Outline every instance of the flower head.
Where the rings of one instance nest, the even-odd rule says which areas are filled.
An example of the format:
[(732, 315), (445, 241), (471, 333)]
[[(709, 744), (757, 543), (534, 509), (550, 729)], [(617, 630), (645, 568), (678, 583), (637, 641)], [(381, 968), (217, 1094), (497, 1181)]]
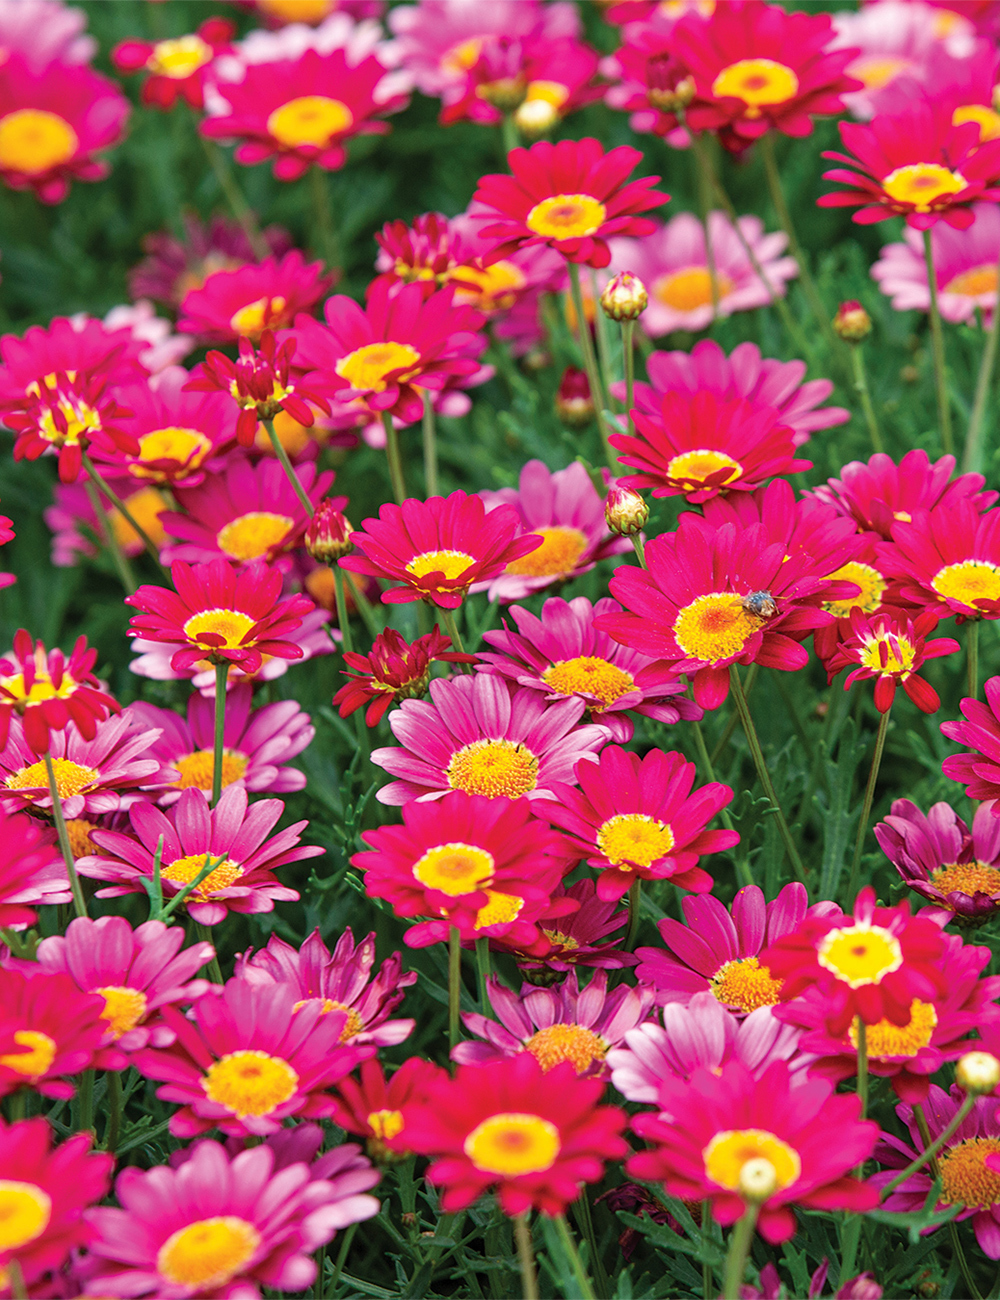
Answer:
[[(992, 254), (1000, 238), (1000, 210), (994, 202), (972, 204), (973, 222), (966, 230), (958, 230), (939, 222), (931, 230), (932, 256), (940, 311), (943, 319), (973, 323), (978, 309), (990, 321), (997, 302), (996, 262)], [(903, 230), (903, 242), (885, 244), (871, 274), (896, 311), (916, 310), (926, 312), (930, 310), (930, 290), (921, 232), (908, 227)]]
[(336, 692), (333, 703), (339, 706), (340, 717), (345, 717), (367, 704), (365, 720), (369, 727), (376, 726), (391, 705), (425, 695), (430, 681), (430, 667), (433, 662), (474, 663), (477, 657), (451, 650), (451, 639), (440, 632), (435, 624), (434, 629), (409, 645), (395, 629), (387, 628), (375, 638), (368, 656), (345, 650), (344, 662), (356, 672), (343, 674), (350, 680)]
[(585, 878), (569, 886), (563, 886), (553, 897), (558, 901), (560, 893), (577, 904), (577, 910), (552, 922), (550, 928), (541, 927), (538, 942), (526, 949), (517, 948), (501, 938), (491, 939), (491, 947), (513, 953), (521, 970), (530, 982), (541, 985), (580, 966), (614, 969), (635, 965), (637, 959), (621, 947), (624, 937), (621, 932), (627, 920), (627, 912), (617, 910), (617, 900), (603, 900), (597, 894), (595, 880)]
[(200, 24), (196, 33), (154, 42), (130, 39), (121, 42), (111, 51), (111, 60), (117, 70), (126, 74), (146, 71), (148, 75), (142, 84), (141, 99), (145, 105), (167, 111), (173, 107), (180, 96), (194, 109), (203, 110), (205, 82), (214, 59), (229, 48), (236, 27), (228, 20), (213, 16)]
[(0, 925), (18, 930), (37, 923), (35, 905), (70, 902), (71, 898), (65, 867), (52, 834), (26, 815), (0, 813)]
[(138, 450), (134, 437), (124, 429), (121, 420), (130, 413), (108, 393), (108, 373), (94, 371), (79, 373), (54, 372), (33, 383), (22, 400), (5, 403), (4, 423), (16, 434), (14, 459), (34, 460), (49, 452), (57, 455), (59, 476), (63, 483), (74, 482), (80, 474), (83, 456), (91, 448), (103, 447), (106, 453), (136, 454)]
[(54, 62), (76, 65), (89, 63), (96, 53), (97, 41), (84, 33), (87, 23), (86, 12), (66, 6), (59, 0), (30, 0), (12, 7), (6, 7), (0, 19), (0, 42), (7, 51), (21, 54), (36, 68), (43, 69)]
[(899, 597), (944, 617), (954, 613), (959, 620), (1000, 618), (1000, 509), (991, 509), (981, 514), (972, 500), (964, 498), (949, 506), (940, 505), (929, 511), (914, 511), (911, 521), (899, 520), (892, 525), (892, 543), (881, 543), (877, 549), (881, 567), (888, 576), (900, 579)]
[(448, 1075), (443, 1069), (417, 1056), (410, 1056), (387, 1080), (381, 1063), (375, 1058), (362, 1062), (358, 1081), (349, 1076), (337, 1084), (333, 1120), (348, 1132), (363, 1136), (369, 1156), (382, 1164), (409, 1156), (404, 1116), (404, 1107), (426, 1102), (437, 1084)]
[(327, 565), (339, 559), (353, 549), (353, 542), (349, 539), (353, 529), (340, 507), (346, 503), (346, 499), (325, 497), (317, 505), (313, 517), (306, 530), (304, 541), (305, 547), (311, 557)]
[(126, 328), (111, 328), (101, 321), (85, 317), (55, 317), (46, 328), (31, 326), (22, 337), (7, 334), (0, 337), (0, 354), (4, 363), (0, 368), (0, 408), (7, 410), (23, 405), (26, 399), (38, 394), (41, 385), (48, 377), (76, 373), (77, 377), (94, 374), (107, 375), (112, 385), (141, 381), (147, 377), (147, 370), (140, 360), (143, 344)]
[(830, 682), (843, 667), (855, 665), (845, 680), (844, 688), (848, 689), (857, 681), (871, 677), (875, 679), (874, 697), (876, 708), (883, 714), (891, 708), (898, 684), (924, 713), (934, 713), (941, 706), (937, 691), (917, 673), (927, 660), (958, 652), (960, 643), (951, 638), (928, 638), (937, 625), (937, 611), (929, 610), (914, 619), (905, 611), (887, 608), (869, 615), (856, 607), (850, 610), (850, 633), (825, 664)]
[[(631, 113), (630, 125), (635, 132), (648, 132), (666, 137), (678, 127), (678, 113), (687, 107), (694, 95), (695, 85), (688, 68), (677, 55), (673, 35), (673, 23), (663, 20), (662, 13), (655, 8), (650, 21), (630, 21), (623, 32), (623, 44), (612, 56), (602, 61), (601, 70), (607, 75), (614, 73), (619, 80), (605, 92), (605, 102), (610, 108)], [(635, 0), (626, 0), (636, 7)]]
[(121, 706), (103, 690), (93, 671), (97, 658), (97, 649), (87, 648), (86, 637), (80, 636), (68, 657), (58, 648), (47, 652), (42, 641), (34, 642), (27, 630), (16, 632), (11, 655), (0, 660), (0, 740), (5, 741), (11, 715), (17, 713), (23, 721), (26, 740), (36, 753), (43, 754), (50, 748), (50, 731), (63, 729), (72, 720), (85, 740), (94, 738), (97, 722)]
[(255, 342), (259, 341), (264, 330), (275, 331), (291, 325), (299, 313), (311, 312), (333, 282), (333, 276), (323, 274), (323, 262), (306, 263), (301, 251), (293, 250), (280, 259), (270, 257), (259, 263), (220, 269), (208, 275), (202, 284), (190, 290), (183, 298), (178, 328), (205, 341), (228, 342), (246, 337)]

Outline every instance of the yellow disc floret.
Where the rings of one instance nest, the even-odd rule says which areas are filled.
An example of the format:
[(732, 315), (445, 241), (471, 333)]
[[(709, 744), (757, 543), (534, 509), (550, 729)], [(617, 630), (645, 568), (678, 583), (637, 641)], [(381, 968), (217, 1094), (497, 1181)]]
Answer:
[(156, 1266), (159, 1274), (172, 1284), (190, 1288), (190, 1295), (204, 1294), (226, 1284), (243, 1269), (256, 1253), (261, 1241), (260, 1234), (252, 1224), (236, 1216), (218, 1216), (196, 1221), (172, 1233), (157, 1252)]
[(749, 106), (747, 117), (760, 117), (762, 108), (784, 103), (794, 98), (799, 91), (799, 80), (795, 72), (786, 65), (767, 58), (746, 58), (738, 61), (722, 69), (712, 83), (712, 94), (718, 98), (732, 97), (741, 99)]
[(528, 794), (537, 787), (539, 760), (524, 744), (505, 739), (485, 739), (473, 742), (455, 751), (447, 767), (446, 774), (451, 789), (461, 789), (470, 794), (516, 799)]
[(840, 618), (849, 618), (851, 609), (857, 608), (866, 613), (872, 613), (880, 606), (887, 583), (884, 577), (871, 565), (853, 560), (827, 575), (827, 581), (850, 582), (856, 584), (859, 588), (858, 595), (837, 601), (824, 602), (822, 608)]
[(743, 1167), (751, 1161), (766, 1160), (774, 1169), (776, 1189), (783, 1190), (796, 1182), (802, 1174), (801, 1160), (796, 1150), (772, 1132), (754, 1128), (721, 1131), (715, 1134), (703, 1151), (705, 1174), (711, 1181), (731, 1191), (739, 1190)]
[(195, 429), (177, 426), (168, 426), (140, 436), (138, 459), (129, 465), (129, 472), (136, 478), (151, 478), (160, 481), (169, 476), (149, 466), (152, 461), (173, 461), (192, 470), (200, 466), (212, 450), (212, 443), (207, 436)]
[[(231, 859), (226, 858), (214, 868), (188, 896), (188, 900), (194, 902), (205, 902), (216, 892), (228, 888), (242, 873), (242, 867)], [(180, 857), (162, 868), (161, 877), (181, 886), (190, 884), (216, 855), (203, 852)]]
[(197, 34), (189, 34), (179, 38), (163, 40), (155, 45), (146, 65), (151, 72), (175, 80), (186, 79), (213, 59), (213, 48)]
[(715, 592), (700, 596), (680, 610), (673, 627), (673, 634), (679, 646), (689, 658), (712, 663), (735, 657), (741, 653), (747, 642), (760, 628), (760, 622), (744, 608), (739, 597), (730, 592)]
[(56, 1041), (46, 1034), (35, 1030), (18, 1030), (13, 1035), (14, 1044), (23, 1050), (0, 1056), (0, 1065), (28, 1078), (36, 1078), (46, 1074), (55, 1059), (57, 1047)]
[(941, 1200), (948, 1204), (960, 1204), (967, 1207), (984, 1209), (1000, 1201), (1000, 1174), (987, 1167), (986, 1157), (1000, 1154), (1000, 1137), (980, 1137), (968, 1139), (947, 1148), (937, 1156), (942, 1185)]
[(388, 376), (393, 375), (395, 382), (402, 382), (417, 370), (421, 358), (417, 349), (409, 344), (390, 342), (365, 344), (338, 361), (335, 366), (336, 373), (347, 381), (354, 389), (362, 391), (383, 392), (389, 383)]
[(511, 923), (516, 920), (524, 905), (524, 899), (518, 896), (500, 892), (486, 888), (487, 902), (477, 913), (473, 927), (477, 931), (496, 925)]
[(237, 310), (230, 319), (230, 325), (236, 334), (257, 340), (265, 328), (273, 328), (280, 323), (288, 301), (280, 294), (273, 297), (263, 297), (247, 304)]
[(294, 526), (294, 519), (286, 515), (263, 511), (253, 511), (238, 517), (225, 525), (217, 534), (216, 540), (220, 549), (226, 556), (242, 561), (250, 561), (266, 555), (287, 541)]
[(820, 942), (817, 949), (817, 959), (820, 965), (854, 989), (881, 983), (885, 976), (899, 969), (903, 962), (902, 949), (898, 939), (885, 927), (858, 922), (850, 926), (831, 929)]
[(31, 176), (40, 175), (71, 160), (77, 152), (79, 145), (77, 134), (69, 123), (58, 114), (38, 108), (21, 108), (0, 116), (0, 168)]
[[(713, 304), (713, 283), (710, 271), (705, 266), (693, 266), (659, 276), (652, 282), (651, 291), (654, 298), (662, 304), (680, 312), (689, 312)], [(715, 278), (715, 298), (720, 302), (733, 292), (734, 284), (728, 277), (717, 272)]]
[(666, 476), (690, 489), (701, 488), (709, 479), (714, 477), (714, 486), (724, 486), (740, 476), (744, 472), (741, 463), (725, 453), (714, 449), (693, 449), (673, 457), (667, 465)]
[(213, 1064), (202, 1077), (201, 1084), (207, 1097), (239, 1117), (267, 1115), (290, 1099), (298, 1088), (299, 1076), (288, 1062), (259, 1050), (242, 1050), (225, 1055)]
[(929, 212), (936, 200), (959, 193), (967, 187), (967, 181), (959, 172), (951, 170), (938, 163), (913, 163), (896, 168), (882, 179), (882, 188), (889, 197), (899, 202), (912, 205), (917, 212)]
[[(66, 799), (79, 794), (97, 781), (101, 775), (98, 769), (76, 763), (64, 758), (52, 758), (56, 786), (60, 799)], [(5, 784), (8, 789), (23, 790), (40, 788), (47, 789), (47, 770), (44, 761), (39, 761), (13, 773), (6, 778)]]
[(566, 1061), (572, 1063), (577, 1074), (583, 1074), (596, 1062), (603, 1062), (610, 1045), (597, 1034), (582, 1025), (570, 1023), (556, 1023), (538, 1031), (525, 1041), (524, 1048), (533, 1055), (545, 1072)]
[(461, 578), (475, 562), (475, 558), (466, 552), (450, 549), (424, 552), (413, 557), (405, 566), (407, 572), (416, 578), (423, 578), (429, 574), (440, 573), (444, 579), (453, 582)]
[(972, 607), (974, 601), (980, 599), (993, 601), (1000, 600), (1000, 566), (982, 560), (968, 560), (944, 566), (931, 579), (931, 585), (942, 598), (955, 600)]
[(495, 860), (492, 854), (480, 847), (460, 842), (450, 842), (428, 849), (412, 867), (414, 877), (426, 887), (454, 897), (479, 892), (492, 881), (495, 868)]
[(587, 539), (584, 533), (576, 528), (561, 526), (542, 526), (532, 530), (533, 534), (542, 536), (542, 544), (530, 552), (507, 565), (506, 573), (523, 576), (540, 577), (556, 577), (571, 574), (587, 546)]
[(961, 296), (974, 297), (997, 294), (997, 270), (993, 263), (972, 268), (957, 275), (943, 287), (942, 292)]
[(354, 120), (353, 112), (342, 101), (322, 95), (306, 95), (291, 100), (272, 111), (267, 118), (267, 131), (278, 143), (290, 149), (308, 146), (320, 149), (325, 148), (335, 136), (349, 130)]
[(955, 891), (971, 896), (980, 893), (991, 895), (1000, 894), (1000, 868), (976, 861), (975, 862), (946, 864), (931, 873), (930, 883), (943, 894)]
[[(214, 760), (213, 750), (198, 750), (185, 755), (175, 761), (173, 765), (179, 773), (179, 779), (174, 784), (175, 788), (185, 789), (193, 787), (208, 791), (213, 788)], [(222, 764), (222, 784), (223, 788), (242, 778), (245, 774), (249, 763), (248, 757), (239, 751), (224, 749)]]
[(544, 237), (559, 240), (577, 239), (594, 235), (606, 220), (606, 208), (598, 199), (585, 194), (559, 194), (541, 200), (530, 210), (525, 219), (525, 223), (531, 231)]
[(579, 693), (594, 697), (606, 708), (623, 696), (635, 690), (635, 681), (631, 674), (598, 656), (581, 656), (573, 659), (557, 661), (542, 674), (542, 680), (554, 691), (567, 695)]
[(762, 966), (755, 955), (725, 962), (709, 979), (709, 986), (716, 999), (724, 1005), (737, 1008), (741, 1011), (748, 1013), (761, 1007), (777, 1005), (780, 998), (783, 981), (773, 978), (768, 967)]
[(513, 1177), (540, 1172), (551, 1168), (559, 1154), (561, 1143), (557, 1127), (549, 1121), (533, 1114), (520, 1112), (504, 1112), (489, 1117), (476, 1126), (464, 1141), (464, 1151), (474, 1166), (481, 1171), (507, 1177)]
[(255, 621), (242, 611), (220, 608), (216, 608), (202, 611), (190, 617), (183, 625), (183, 632), (191, 641), (197, 641), (207, 634), (221, 639), (223, 648), (235, 648), (241, 645), (248, 633), (255, 625)]
[[(913, 998), (910, 1009), (910, 1019), (906, 1025), (899, 1026), (886, 1019), (866, 1027), (866, 1049), (870, 1058), (911, 1058), (930, 1043), (939, 1019), (934, 1005)], [(858, 1045), (856, 1026), (852, 1022), (847, 1035), (855, 1051)]]
[(596, 840), (598, 848), (614, 866), (627, 869), (634, 866), (646, 868), (668, 854), (675, 845), (675, 837), (670, 826), (644, 813), (616, 814), (604, 822), (597, 831)]
[(148, 999), (141, 990), (127, 986), (104, 986), (93, 991), (105, 998), (105, 1007), (101, 1014), (101, 1018), (109, 1022), (109, 1027), (116, 1039), (137, 1026), (146, 1014)]
[(15, 1180), (0, 1179), (0, 1253), (15, 1250), (38, 1238), (45, 1230), (51, 1219), (52, 1199), (43, 1189), (32, 1183)]

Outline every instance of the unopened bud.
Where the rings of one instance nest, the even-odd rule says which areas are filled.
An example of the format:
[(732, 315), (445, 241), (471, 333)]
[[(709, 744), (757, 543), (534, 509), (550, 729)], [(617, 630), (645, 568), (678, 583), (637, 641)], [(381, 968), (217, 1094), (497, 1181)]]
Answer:
[(1000, 84), (993, 86), (992, 97), (992, 103), (995, 111), (1000, 112)]
[(584, 427), (594, 416), (594, 406), (585, 372), (575, 367), (570, 366), (566, 368), (555, 399), (555, 409), (557, 417), (566, 426), (574, 429)]
[(850, 343), (858, 343), (868, 336), (872, 328), (871, 318), (860, 302), (852, 299), (841, 304), (832, 322), (835, 333), (843, 340)]
[(504, 77), (477, 87), (477, 95), (502, 112), (506, 114), (515, 112), (524, 102), (527, 95), (528, 85), (526, 77), (520, 75), (513, 77)]
[(965, 1054), (958, 1060), (955, 1070), (955, 1081), (960, 1088), (967, 1093), (978, 1096), (993, 1093), (1000, 1082), (1000, 1061), (990, 1053), (983, 1051), (972, 1051)]
[(873, 1274), (869, 1272), (864, 1272), (850, 1279), (841, 1286), (835, 1294), (835, 1300), (881, 1300), (883, 1293), (883, 1288), (876, 1280)]
[(614, 276), (605, 287), (600, 298), (601, 306), (606, 316), (617, 321), (636, 321), (648, 305), (648, 294), (645, 286), (641, 280), (631, 272), (623, 271)]
[(648, 99), (653, 106), (664, 112), (676, 112), (685, 108), (690, 104), (694, 97), (695, 91), (695, 83), (691, 77), (683, 77), (673, 89), (654, 87), (650, 87), (648, 91)]
[(352, 526), (345, 516), (335, 508), (330, 498), (325, 498), (319, 505), (305, 535), (305, 546), (310, 556), (322, 563), (331, 563), (353, 550), (353, 544), (350, 540)]
[(650, 512), (647, 503), (639, 493), (631, 488), (615, 484), (609, 488), (605, 502), (605, 517), (609, 530), (616, 535), (632, 537), (642, 531), (648, 521)]
[(685, 108), (694, 99), (695, 83), (685, 67), (673, 54), (662, 52), (647, 59), (646, 69), (647, 93), (650, 104), (664, 112), (676, 112)]
[(771, 1197), (777, 1189), (778, 1184), (777, 1175), (774, 1165), (764, 1157), (755, 1157), (745, 1162), (740, 1169), (738, 1189), (743, 1199), (758, 1203), (762, 1203)]
[(936, 1300), (941, 1291), (941, 1282), (931, 1270), (927, 1269), (920, 1273), (912, 1285), (914, 1292), (924, 1300)]
[(556, 106), (544, 98), (527, 99), (519, 106), (514, 114), (514, 121), (521, 133), (529, 138), (538, 138), (550, 131), (559, 122), (559, 112)]

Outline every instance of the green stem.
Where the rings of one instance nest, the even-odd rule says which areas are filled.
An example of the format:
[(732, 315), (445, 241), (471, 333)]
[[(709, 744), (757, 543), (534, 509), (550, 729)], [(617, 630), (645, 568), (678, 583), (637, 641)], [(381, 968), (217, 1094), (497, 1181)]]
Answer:
[(866, 1024), (859, 1014), (855, 1019), (855, 1032), (857, 1044), (857, 1094), (861, 1102), (860, 1119), (865, 1119), (867, 1115), (868, 1101), (868, 1062)]
[(114, 492), (96, 469), (89, 455), (85, 451), (82, 455), (82, 465), (91, 480), (134, 530), (142, 542), (146, 550), (166, 578), (170, 579), (169, 571), (161, 563), (158, 549), (145, 531), (136, 520), (122, 499)]
[(719, 304), (719, 290), (715, 254), (709, 227), (709, 218), (712, 200), (713, 170), (704, 139), (688, 128), (688, 133), (692, 143), (692, 153), (695, 163), (695, 177), (699, 217), (703, 230), (705, 248), (706, 266), (708, 271), (713, 317), (717, 316)]
[(979, 657), (979, 634), (980, 620), (976, 618), (967, 621), (966, 643), (967, 653), (968, 687), (969, 696), (974, 699), (978, 697)]
[(891, 710), (887, 710), (881, 716), (860, 819), (857, 834), (848, 885), (847, 898), (850, 906), (858, 891), (860, 863), (872, 807), (875, 789), (883, 754)]
[(228, 672), (229, 665), (227, 660), (216, 664), (215, 671), (214, 732), (213, 768), (211, 807), (215, 808), (221, 794), (222, 788), (224, 749), (224, 734)]
[(554, 1220), (561, 1242), (568, 1257), (579, 1287), (583, 1300), (596, 1300), (595, 1292), (585, 1270), (574, 1240), (568, 1223), (564, 1214), (555, 1215)]
[(862, 1224), (862, 1215), (848, 1211), (841, 1235), (841, 1256), (839, 1278), (839, 1285), (843, 1287), (854, 1274)]
[(338, 260), (338, 256), (333, 224), (329, 192), (326, 172), (316, 165), (309, 168), (309, 181), (311, 190), (312, 204), (322, 256), (329, 267), (336, 267)]
[[(994, 309), (981, 360), (961, 467), (963, 472), (981, 472), (984, 458), (985, 415), (991, 389), (1000, 331), (1000, 302)], [(1000, 278), (1000, 261), (996, 272)]]
[(628, 906), (629, 914), (627, 927), (623, 946), (626, 952), (631, 952), (636, 939), (640, 921), (641, 885), (641, 877), (636, 877), (631, 883), (628, 893)]
[(600, 303), (600, 296), (597, 284), (596, 271), (591, 268), (589, 276), (592, 297), (595, 310), (595, 329), (602, 393), (607, 409), (612, 409), (611, 385), (612, 379), (611, 369), (610, 346), (608, 335), (608, 320)]
[[(348, 1226), (343, 1235), (335, 1264), (331, 1282), (330, 1293), (332, 1297), (336, 1297), (340, 1279), (358, 1224), (354, 1223)], [(322, 1290), (323, 1280), (320, 1276), (318, 1282)]]
[(877, 419), (871, 397), (860, 343), (849, 347), (855, 388), (860, 398), (873, 449), (877, 453), (883, 452), (884, 448)]
[[(729, 717), (726, 727), (713, 749), (711, 755), (712, 765), (717, 762), (729, 743), (739, 722), (739, 713), (733, 712)], [(749, 700), (759, 672), (759, 665), (755, 662), (750, 666), (744, 686), (746, 696)]]
[(951, 454), (953, 450), (950, 404), (947, 386), (947, 373), (944, 338), (938, 298), (938, 290), (935, 272), (933, 250), (930, 230), (924, 230), (923, 235), (924, 252), (930, 295), (930, 310), (929, 314), (936, 394), (942, 447), (946, 454)]
[(81, 1132), (89, 1132), (93, 1130), (94, 1124), (93, 1108), (95, 1073), (94, 1069), (86, 1069), (81, 1074), (77, 1100), (78, 1104), (77, 1114), (78, 1118), (77, 1129)]
[(210, 929), (199, 922), (195, 922), (195, 929), (199, 939), (212, 944), (214, 952), (212, 959), (208, 962), (208, 972), (212, 981), (220, 985), (225, 983), (218, 957), (216, 946), (212, 939)]
[(128, 560), (115, 533), (113, 523), (106, 515), (96, 487), (92, 480), (88, 477), (84, 481), (85, 489), (96, 519), (96, 527), (100, 541), (111, 556), (123, 586), (128, 594), (133, 594), (137, 588), (137, 583)]
[[(970, 1300), (982, 1300), (981, 1293), (972, 1277), (958, 1231), (957, 1225), (953, 1219), (948, 1224), (950, 1238), (956, 1261), (967, 1287)], [(929, 1130), (922, 1104), (916, 1103), (914, 1107), (914, 1118), (925, 1150), (932, 1146)], [(932, 1177), (936, 1180), (941, 1176), (937, 1159), (933, 1156), (928, 1160)]]
[(881, 1198), (882, 1202), (900, 1185), (908, 1179), (926, 1163), (933, 1160), (954, 1134), (974, 1106), (977, 1096), (972, 1093), (967, 1093), (959, 1109), (934, 1142), (928, 1144), (923, 1152), (881, 1189)]
[(402, 464), (398, 431), (395, 428), (391, 414), (385, 410), (382, 415), (386, 438), (386, 453), (392, 489), (397, 505), (402, 505), (406, 498), (406, 490)]
[[(698, 762), (701, 767), (701, 774), (710, 782), (714, 783), (716, 779), (712, 759), (709, 754), (700, 722), (694, 720), (691, 724), (698, 754)], [(742, 886), (755, 884), (747, 860), (740, 855), (735, 861), (736, 871)], [(719, 815), (727, 829), (734, 830), (734, 823), (728, 809), (723, 807)]]
[(198, 131), (198, 136), (201, 141), (215, 177), (236, 219), (242, 228), (258, 261), (264, 260), (269, 254), (270, 250), (258, 224), (256, 217), (231, 173), (225, 156), (217, 145)]
[(711, 1201), (706, 1198), (702, 1203), (701, 1223), (703, 1246), (706, 1252), (702, 1260), (702, 1278), (703, 1300), (715, 1300), (716, 1294), (713, 1269), (707, 1259), (707, 1246), (709, 1240), (708, 1229), (711, 1219)]
[(503, 150), (505, 157), (514, 149), (520, 147), (521, 143), (519, 130), (512, 114), (504, 114), (501, 123), (501, 138)]
[(427, 390), (423, 390), (423, 405), (422, 434), (425, 480), (425, 490), (428, 497), (439, 495), (438, 474), (438, 463), (435, 414), (431, 397)]
[(588, 1244), (597, 1291), (601, 1297), (611, 1296), (611, 1288), (598, 1247), (590, 1203), (587, 1194), (586, 1187), (582, 1187), (578, 1200), (573, 1204), (578, 1225)]
[(123, 1110), (123, 1096), (120, 1071), (108, 1071), (106, 1075), (108, 1094), (109, 1111), (103, 1149), (114, 1154), (120, 1135)]
[(733, 664), (730, 668), (731, 683), (736, 704), (759, 779), (771, 804), (781, 837), (796, 877), (804, 884), (806, 880), (805, 870), (777, 797), (758, 738), (737, 666)]
[(12, 1258), (8, 1262), (6, 1267), (13, 1300), (28, 1300), (28, 1293), (22, 1269), (18, 1261)]
[(344, 575), (347, 586), (350, 590), (358, 612), (370, 637), (374, 640), (381, 630), (375, 618), (371, 603), (360, 589), (353, 574), (345, 570)]
[(635, 325), (635, 320), (622, 320), (621, 325), (621, 332), (626, 393), (625, 407), (629, 434), (634, 434), (635, 430), (632, 415), (634, 403), (634, 385), (635, 363), (633, 337)]
[(740, 1292), (743, 1283), (747, 1261), (752, 1243), (760, 1206), (751, 1202), (747, 1206), (743, 1216), (738, 1220), (731, 1233), (729, 1246), (725, 1264), (723, 1300), (739, 1300)]
[(18, 1122), (25, 1119), (27, 1106), (27, 1092), (25, 1088), (20, 1088), (8, 1096), (8, 1114), (10, 1122)]
[(518, 1254), (524, 1300), (539, 1300), (539, 1294), (532, 1239), (527, 1212), (515, 1216), (513, 1221), (514, 1233)]
[(492, 970), (489, 942), (489, 937), (476, 939), (475, 947), (479, 988), (479, 994), (481, 1011), (486, 1015), (490, 1015), (489, 987), (488, 983)]
[(609, 434), (604, 415), (604, 401), (594, 349), (584, 310), (579, 268), (576, 263), (568, 262), (571, 296), (575, 312), (579, 344), (595, 410), (595, 414), (607, 462), (613, 474), (618, 472), (617, 457), (609, 442)]
[(640, 565), (643, 569), (647, 568), (645, 557), (645, 546), (640, 532), (631, 535), (629, 539), (631, 542), (638, 561)]
[(63, 813), (61, 797), (58, 790), (51, 754), (48, 750), (44, 756), (48, 787), (52, 802), (52, 809), (59, 846), (66, 866), (76, 917), (87, 917), (87, 909), (80, 880), (76, 870), (74, 858)]
[(341, 643), (343, 651), (352, 653), (354, 649), (344, 586), (344, 572), (336, 562), (330, 566), (334, 579), (335, 597), (338, 620), (338, 626), (341, 633)]
[(460, 653), (465, 653), (464, 646), (459, 632), (455, 615), (455, 611), (441, 607), (440, 611), (441, 619), (451, 639), (454, 648)]
[(460, 933), (457, 927), (451, 926), (449, 934), (449, 963), (448, 970), (449, 1014), (448, 1018), (449, 1034), (449, 1050), (453, 1050), (459, 1041), (461, 1024), (460, 1013), (461, 985), (461, 960), (462, 954)]
[(312, 519), (315, 514), (315, 508), (292, 465), (287, 452), (279, 438), (272, 419), (262, 418), (261, 420), (266, 430), (274, 452), (282, 468), (286, 478), (296, 495), (308, 518)]

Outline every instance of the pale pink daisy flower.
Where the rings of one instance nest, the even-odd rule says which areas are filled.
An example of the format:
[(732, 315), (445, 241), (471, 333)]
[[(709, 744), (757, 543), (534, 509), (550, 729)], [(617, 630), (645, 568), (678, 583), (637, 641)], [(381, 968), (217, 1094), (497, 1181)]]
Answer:
[(406, 700), (391, 715), (389, 725), (399, 745), (374, 750), (371, 760), (398, 779), (377, 791), (379, 802), (400, 806), (414, 799), (436, 801), (454, 789), (491, 798), (552, 798), (551, 787), (555, 781), (576, 785), (575, 766), (580, 759), (592, 759), (611, 737), (605, 726), (579, 724), (587, 705), (577, 696), (547, 704), (539, 692), (512, 687), (493, 673), (451, 679), (438, 678), (429, 683), (430, 700)]
[[(718, 307), (713, 309), (711, 275), (708, 267), (704, 229), (700, 220), (691, 213), (680, 213), (651, 234), (638, 239), (611, 239), (612, 271), (628, 270), (637, 276), (648, 288), (649, 304), (641, 319), (642, 328), (654, 338), (679, 330), (696, 331), (706, 328), (713, 319), (768, 305), (772, 295), (757, 273), (730, 221), (722, 211), (711, 211), (707, 222), (715, 261)], [(762, 221), (756, 215), (738, 217), (738, 225), (776, 295), (785, 296), (786, 282), (798, 275), (795, 258), (783, 255), (788, 239), (782, 231), (765, 234)]]
[[(157, 316), (152, 302), (144, 299), (132, 304), (125, 304), (112, 308), (103, 319), (103, 325), (110, 331), (128, 330), (138, 347), (137, 358), (149, 373), (151, 386), (155, 387), (164, 371), (169, 371), (176, 377), (176, 366), (196, 345), (197, 340), (191, 335), (173, 332), (170, 321)], [(74, 329), (82, 331), (93, 319), (83, 311), (68, 318)]]
[(0, 6), (0, 46), (6, 58), (13, 54), (21, 56), (35, 70), (40, 72), (55, 61), (75, 65), (89, 63), (97, 51), (97, 41), (91, 36), (83, 34), (87, 23), (87, 15), (82, 9), (53, 0), (6, 0)]

